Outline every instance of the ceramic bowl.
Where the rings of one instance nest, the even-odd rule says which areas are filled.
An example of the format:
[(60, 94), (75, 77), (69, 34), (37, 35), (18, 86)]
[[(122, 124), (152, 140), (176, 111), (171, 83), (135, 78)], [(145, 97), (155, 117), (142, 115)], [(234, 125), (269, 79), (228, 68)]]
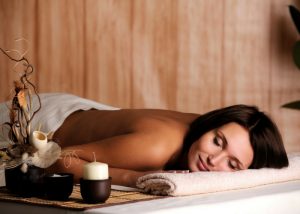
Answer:
[(54, 174), (48, 174), (44, 177), (45, 191), (45, 195), (47, 199), (52, 200), (58, 200), (63, 201), (68, 200), (68, 199), (71, 194), (73, 190), (73, 174), (69, 173), (56, 173)]
[(111, 191), (111, 177), (107, 178), (109, 179), (101, 180), (86, 180), (82, 178), (80, 180), (80, 187), (81, 195), (83, 199), (86, 203), (103, 203), (109, 198)]
[(16, 194), (23, 197), (34, 197), (43, 196), (44, 194), (44, 183), (45, 170), (42, 168), (37, 167), (33, 166), (28, 166), (27, 172), (23, 173), (21, 170), (21, 165), (15, 168), (5, 169), (5, 175), (6, 187), (11, 193)]

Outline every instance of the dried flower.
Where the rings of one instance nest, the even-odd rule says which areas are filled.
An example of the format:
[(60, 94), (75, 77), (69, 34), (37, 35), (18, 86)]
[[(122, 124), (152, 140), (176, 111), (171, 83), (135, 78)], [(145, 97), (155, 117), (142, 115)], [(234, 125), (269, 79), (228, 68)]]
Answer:
[(27, 108), (26, 93), (24, 89), (20, 90), (17, 94), (17, 96), (18, 102), (21, 108), (25, 109)]
[(16, 112), (14, 110), (10, 109), (9, 115), (10, 119), (10, 121), (12, 124), (15, 120), (16, 116)]
[(24, 85), (19, 81), (15, 81), (13, 82), (14, 84), (16, 94), (17, 93), (21, 90), (25, 89), (24, 88)]

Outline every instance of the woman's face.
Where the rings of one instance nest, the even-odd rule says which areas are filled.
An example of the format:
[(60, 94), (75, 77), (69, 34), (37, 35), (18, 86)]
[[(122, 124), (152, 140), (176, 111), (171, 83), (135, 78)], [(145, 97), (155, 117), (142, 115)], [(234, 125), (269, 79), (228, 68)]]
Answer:
[(245, 128), (240, 125), (236, 123), (232, 122), (224, 125), (218, 128), (208, 132), (203, 135), (191, 145), (188, 155), (188, 166), (190, 170), (194, 172), (201, 171), (233, 171), (247, 169), (251, 165), (253, 158), (253, 150), (251, 146), (249, 136), (249, 132)]

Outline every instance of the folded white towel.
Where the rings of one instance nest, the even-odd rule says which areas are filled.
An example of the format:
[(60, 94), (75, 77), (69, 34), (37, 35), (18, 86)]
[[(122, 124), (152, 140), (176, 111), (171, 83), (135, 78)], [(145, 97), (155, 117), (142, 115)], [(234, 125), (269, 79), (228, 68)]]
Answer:
[(204, 172), (182, 173), (157, 173), (149, 174), (139, 178), (137, 182), (137, 187), (148, 193), (158, 195), (164, 195), (179, 196), (215, 192), (238, 189), (250, 188), (252, 187), (295, 180), (300, 180), (300, 153), (288, 154), (289, 160), (289, 167), (281, 169), (261, 168), (263, 169), (251, 169), (233, 172)]

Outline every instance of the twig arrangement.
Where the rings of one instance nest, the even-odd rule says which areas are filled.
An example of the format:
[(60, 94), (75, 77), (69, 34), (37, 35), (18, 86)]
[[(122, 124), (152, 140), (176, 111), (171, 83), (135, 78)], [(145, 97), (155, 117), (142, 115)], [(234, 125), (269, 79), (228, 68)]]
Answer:
[[(45, 168), (52, 164), (57, 159), (60, 154), (60, 147), (54, 142), (45, 146), (46, 149), (41, 150), (41, 146), (33, 143), (40, 139), (31, 139), (36, 136), (32, 134), (31, 123), (36, 113), (40, 110), (42, 106), (40, 97), (37, 92), (35, 85), (31, 82), (29, 78), (34, 71), (33, 67), (25, 57), (21, 57), (20, 59), (15, 59), (0, 47), (1, 52), (7, 56), (11, 60), (17, 63), (22, 63), (24, 67), (23, 73), (18, 81), (14, 81), (14, 95), (11, 102), (11, 106), (9, 106), (9, 121), (1, 125), (3, 130), (6, 126), (8, 129), (8, 140), (10, 145), (0, 151), (0, 163), (6, 167), (4, 168), (10, 168), (15, 167), (21, 164), (24, 166), (22, 171), (27, 171), (27, 165), (29, 164)], [(33, 97), (36, 97), (38, 101), (38, 105), (33, 105)], [(46, 134), (40, 132), (40, 136)], [(51, 157), (54, 153), (55, 155)]]
[[(9, 55), (1, 48), (0, 49), (8, 58), (16, 62), (23, 62), (23, 66), (25, 67), (24, 72), (20, 78), (20, 81), (14, 81), (15, 90), (15, 94), (12, 100), (12, 105), (10, 111), (10, 122), (6, 122), (5, 125), (7, 125), (11, 128), (10, 137), (11, 141), (24, 145), (29, 143), (30, 129), (30, 124), (35, 115), (41, 108), (41, 102), (35, 86), (29, 79), (29, 77), (34, 71), (33, 67), (24, 56), (20, 59), (15, 59)], [(33, 109), (32, 102), (32, 96), (33, 94), (37, 96), (38, 100), (38, 106), (36, 110)]]

